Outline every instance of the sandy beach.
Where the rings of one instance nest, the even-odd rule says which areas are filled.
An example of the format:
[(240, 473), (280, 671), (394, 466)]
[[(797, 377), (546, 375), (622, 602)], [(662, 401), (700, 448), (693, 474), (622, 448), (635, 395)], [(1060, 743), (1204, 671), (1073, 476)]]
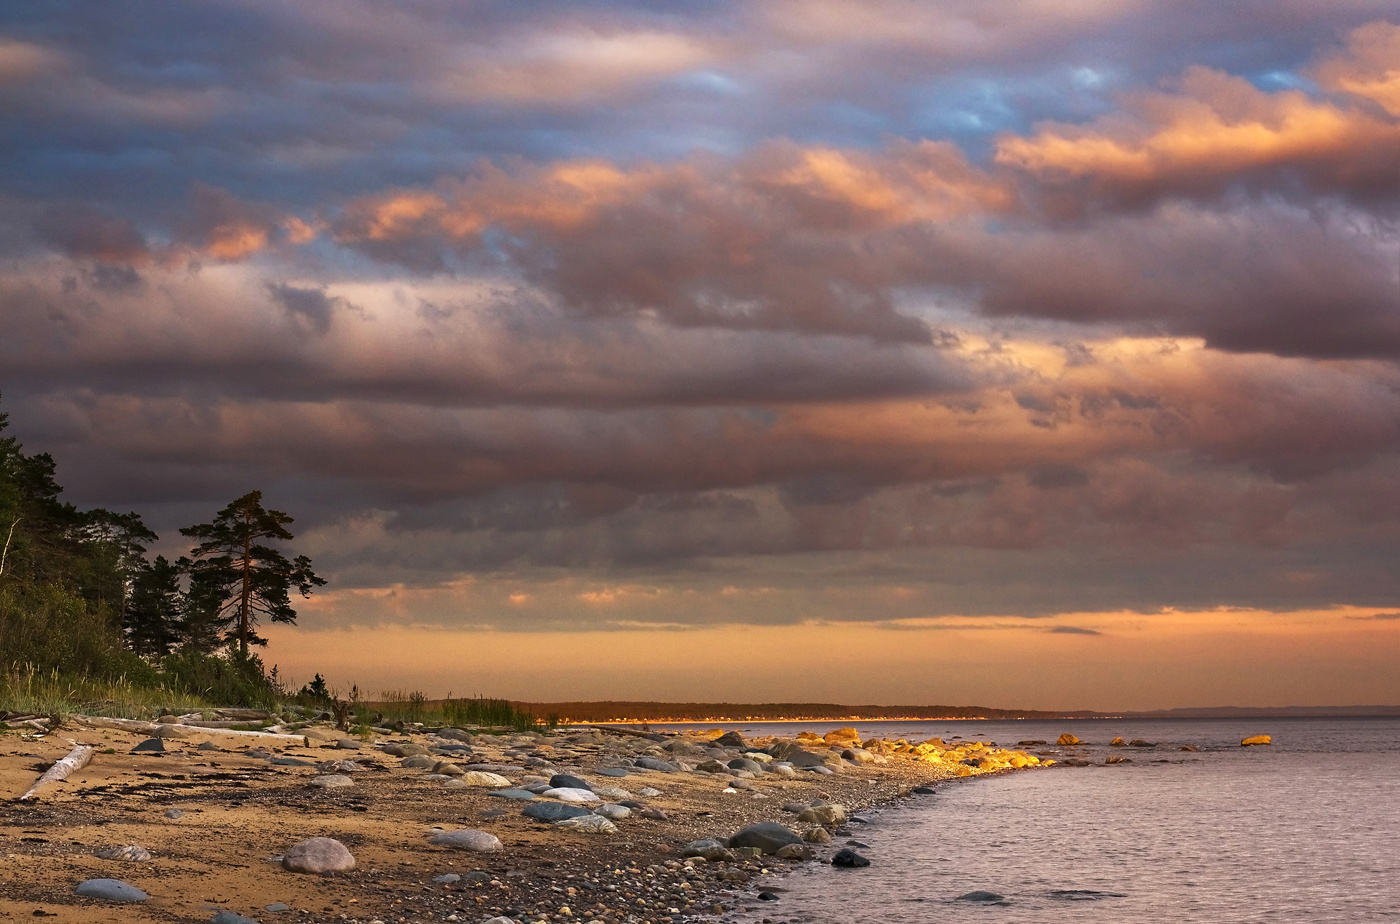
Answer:
[[(583, 729), (540, 734), (466, 734), (456, 730), (411, 730), (351, 739), (327, 725), (292, 728), (301, 740), (237, 736), (205, 728), (166, 728), (159, 739), (165, 751), (132, 753), (152, 736), (140, 731), (89, 727), (72, 722), (43, 737), (12, 731), (0, 736), (0, 844), (5, 866), (0, 915), (17, 918), (57, 915), (62, 921), (208, 921), (225, 911), (263, 922), (481, 921), (500, 915), (516, 921), (649, 921), (657, 924), (719, 913), (757, 900), (747, 881), (799, 861), (828, 863), (860, 824), (840, 817), (907, 797), (915, 786), (1039, 761), (1028, 752), (849, 739), (759, 739), (741, 743), (718, 734), (644, 735), (630, 729)], [(576, 831), (521, 815), (523, 806), (560, 802), (556, 796), (520, 801), (491, 793), (522, 786), (545, 787), (555, 774), (573, 774), (603, 793), (583, 807), (625, 803), (632, 809), (606, 834)], [(707, 838), (726, 839), (749, 824), (774, 820), (812, 841), (810, 859), (783, 859), (751, 849), (686, 857), (688, 844)], [(335, 838), (353, 853), (355, 868), (331, 876), (284, 870), (281, 856), (295, 843), (317, 837)], [(96, 748), (90, 764), (28, 801), (16, 801), (44, 770), (77, 744)], [(78, 884), (91, 879), (120, 879), (150, 896), (137, 904), (76, 895)], [(462, 829), (487, 832), (501, 847), (484, 853), (430, 843), (434, 835)], [(147, 860), (102, 859), (98, 854), (133, 845), (151, 854)], [(834, 802), (821, 821), (799, 821), (798, 808)], [(786, 770), (762, 748), (823, 769)], [(726, 762), (757, 757), (758, 773), (726, 767)], [(638, 763), (668, 764), (674, 771), (646, 769)], [(327, 776), (341, 777), (340, 786), (320, 787)]]

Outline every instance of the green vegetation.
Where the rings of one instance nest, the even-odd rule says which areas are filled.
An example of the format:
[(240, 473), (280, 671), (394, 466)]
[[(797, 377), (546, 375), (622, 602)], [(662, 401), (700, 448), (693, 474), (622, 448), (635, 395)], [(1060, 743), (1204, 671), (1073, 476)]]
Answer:
[(381, 699), (374, 704), (385, 722), (421, 723), (425, 725), (442, 725), (465, 728), (508, 728), (523, 731), (557, 727), (559, 723), (557, 716), (551, 715), (541, 719), (528, 709), (521, 708), (507, 700), (482, 697), (454, 698), (450, 696), (442, 701), (430, 701), (422, 691), (389, 690), (381, 692)]
[(54, 460), (46, 453), (26, 454), (16, 437), (6, 435), (8, 415), (0, 412), (0, 658), (0, 709), (44, 714), (84, 711), (133, 717), (172, 710), (188, 711), (212, 704), (269, 707), (286, 698), (274, 670), (269, 674), (248, 645), (267, 644), (255, 633), (258, 613), (280, 622), (296, 621), (287, 594), (293, 586), (304, 595), (325, 582), (314, 574), (305, 555), (289, 560), (266, 540), (289, 540), (289, 515), (262, 509), (260, 492), (250, 492), (220, 511), (213, 522), (181, 530), (199, 541), (190, 558), (146, 560), (147, 544), (159, 540), (135, 512), (119, 513), (104, 509), (82, 510), (63, 500)]

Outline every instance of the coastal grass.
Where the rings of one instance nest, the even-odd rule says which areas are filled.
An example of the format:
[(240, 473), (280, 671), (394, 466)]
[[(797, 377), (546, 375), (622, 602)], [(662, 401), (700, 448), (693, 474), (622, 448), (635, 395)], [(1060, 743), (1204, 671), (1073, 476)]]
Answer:
[(152, 685), (123, 677), (112, 679), (95, 678), (84, 674), (67, 674), (54, 669), (42, 671), (31, 665), (13, 663), (0, 672), (0, 711), (40, 715), (84, 714), (137, 719), (153, 718), (166, 711), (189, 712), (210, 708), (209, 701), (197, 695), (159, 683)]
[(442, 700), (429, 700), (424, 692), (396, 689), (381, 691), (380, 700), (371, 705), (381, 713), (384, 722), (429, 725), (435, 724), (464, 728), (505, 728), (524, 731), (556, 727), (559, 723), (557, 716), (549, 715), (542, 718), (527, 709), (519, 707), (508, 700), (482, 696), (455, 698), (450, 695)]

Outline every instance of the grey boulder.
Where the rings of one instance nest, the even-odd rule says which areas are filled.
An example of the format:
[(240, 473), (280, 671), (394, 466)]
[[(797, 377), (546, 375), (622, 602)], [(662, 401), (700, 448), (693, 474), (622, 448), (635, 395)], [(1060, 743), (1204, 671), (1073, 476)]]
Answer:
[(120, 880), (105, 878), (84, 880), (75, 888), (75, 893), (80, 896), (116, 902), (131, 903), (144, 902), (149, 898), (148, 894), (136, 887)]
[(318, 837), (298, 842), (285, 852), (282, 862), (283, 868), (293, 872), (313, 874), (324, 874), (350, 871), (355, 867), (355, 859), (346, 846), (334, 838)]
[(778, 822), (763, 822), (742, 828), (728, 839), (729, 848), (740, 848), (747, 847), (756, 848), (768, 855), (774, 854), (785, 844), (803, 844), (801, 836)]

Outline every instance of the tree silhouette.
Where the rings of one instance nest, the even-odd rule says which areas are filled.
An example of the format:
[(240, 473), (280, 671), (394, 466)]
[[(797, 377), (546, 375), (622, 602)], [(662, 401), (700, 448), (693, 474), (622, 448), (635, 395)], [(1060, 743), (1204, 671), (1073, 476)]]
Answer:
[(136, 652), (146, 655), (164, 656), (178, 639), (182, 624), (182, 594), (180, 586), (182, 566), (168, 562), (163, 556), (157, 556), (153, 563), (143, 565), (136, 571), (124, 623), (128, 644)]
[(293, 586), (306, 598), (314, 587), (327, 583), (312, 572), (309, 558), (301, 554), (290, 561), (278, 550), (263, 543), (267, 540), (291, 540), (294, 536), (284, 527), (294, 519), (281, 511), (263, 509), (261, 491), (253, 491), (233, 501), (217, 514), (213, 522), (180, 529), (181, 534), (200, 541), (191, 551), (189, 605), (192, 617), (225, 630), (225, 640), (238, 642), (240, 654), (247, 658), (249, 645), (266, 645), (267, 641), (256, 634), (259, 613), (267, 616), (274, 622), (295, 623), (296, 613), (289, 603), (289, 591)]

